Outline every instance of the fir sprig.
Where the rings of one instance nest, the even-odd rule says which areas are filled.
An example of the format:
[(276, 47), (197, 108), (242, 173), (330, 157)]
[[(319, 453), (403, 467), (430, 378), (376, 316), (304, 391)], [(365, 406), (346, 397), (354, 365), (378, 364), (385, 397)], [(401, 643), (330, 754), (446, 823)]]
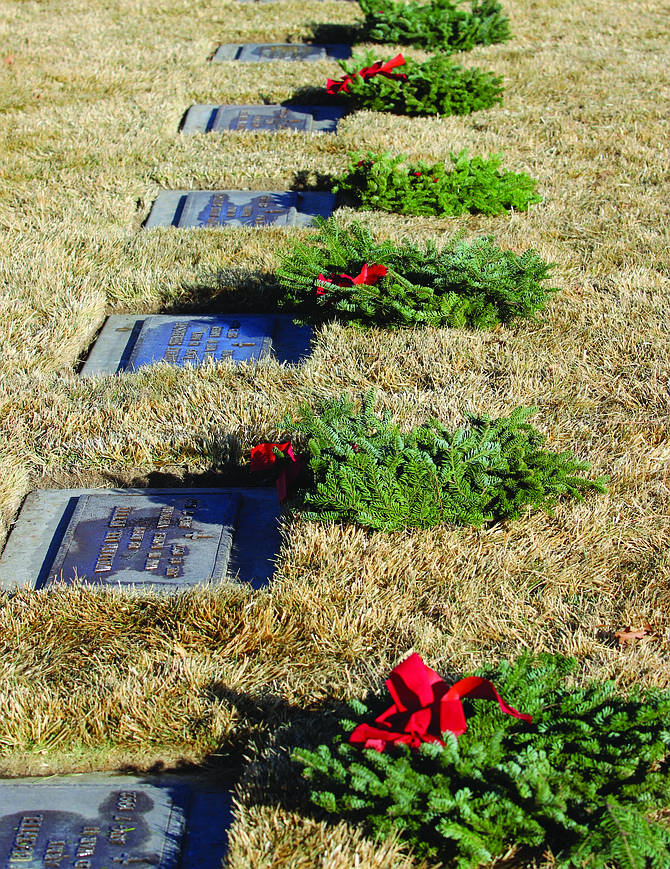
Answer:
[(567, 452), (558, 454), (541, 448), (545, 438), (526, 421), (538, 409), (518, 407), (510, 416), (494, 420), (486, 416), (470, 417), (469, 426), (451, 431), (435, 418), (405, 433), (385, 414), (378, 416), (374, 411), (375, 397), (372, 390), (365, 395), (358, 412), (348, 395), (324, 402), (317, 412), (306, 406), (299, 408), (297, 422), (287, 418), (284, 423), (307, 439), (307, 463), (312, 475), (298, 502), (304, 519), (356, 523), (376, 530), (393, 531), (408, 527), (428, 527), (443, 523), (480, 526), (493, 521), (518, 518), (528, 506), (549, 512), (562, 495), (582, 500), (585, 491), (605, 491), (604, 478), (590, 480), (577, 475), (590, 467)]
[[(490, 328), (498, 323), (532, 317), (556, 288), (544, 286), (552, 266), (543, 261), (532, 248), (520, 255), (495, 245), (492, 238), (480, 238), (470, 242), (455, 239), (439, 250), (433, 240), (421, 247), (405, 239), (399, 244), (389, 241), (376, 243), (370, 231), (357, 222), (345, 227), (332, 217), (326, 221), (317, 219), (318, 232), (303, 242), (293, 242), (284, 252), (277, 274), (285, 292), (279, 303), (293, 311), (303, 320), (314, 323), (338, 318), (361, 327), (376, 326), (391, 329), (416, 326)], [(358, 274), (365, 263), (387, 266), (387, 274), (375, 283), (339, 286), (319, 279), (335, 273)]]
[(347, 91), (342, 91), (340, 95), (351, 108), (415, 116), (446, 115), (464, 115), (502, 103), (502, 77), (475, 68), (465, 68), (455, 64), (444, 55), (435, 55), (422, 63), (405, 57), (405, 64), (394, 71), (405, 74), (406, 79), (402, 80), (381, 75), (365, 78), (355, 74), (362, 68), (370, 67), (380, 59), (370, 49), (365, 56), (357, 55), (346, 61), (339, 61), (343, 71), (354, 78), (349, 82)]
[(470, 157), (465, 149), (457, 155), (451, 154), (451, 166), (447, 167), (444, 163), (430, 164), (424, 161), (409, 163), (406, 155), (352, 153), (345, 173), (334, 181), (333, 191), (348, 195), (360, 210), (386, 211), (409, 215), (459, 215), (467, 212), (489, 214), (496, 214), (510, 210), (524, 211), (542, 199), (536, 192), (537, 182), (526, 174), (500, 170), (502, 155)]
[[(512, 664), (503, 662), (495, 673), (477, 673), (493, 680), (498, 690), (517, 707), (533, 715), (532, 725), (501, 713), (494, 704), (481, 700), (467, 701), (467, 732), (458, 738), (446, 733), (444, 746), (425, 743), (416, 753), (401, 745), (387, 753), (354, 748), (341, 738), (314, 751), (296, 749), (293, 756), (306, 767), (305, 775), (313, 784), (312, 801), (328, 811), (365, 825), (379, 836), (398, 828), (419, 854), (448, 861), (450, 868), (470, 869), (501, 856), (513, 845), (534, 849), (538, 855), (549, 846), (559, 867), (639, 869), (666, 869), (670, 863), (670, 829), (650, 818), (653, 812), (670, 804), (670, 779), (666, 770), (670, 744), (670, 691), (633, 692), (623, 698), (612, 681), (599, 681), (581, 688), (567, 687), (566, 678), (576, 661), (545, 655), (538, 659), (523, 658)], [(370, 721), (389, 703), (373, 696), (366, 706), (356, 700), (341, 724), (347, 733), (363, 720)]]
[(410, 45), (431, 50), (450, 52), (471, 50), (475, 45), (486, 45), (503, 42), (511, 38), (508, 18), (503, 14), (500, 3), (495, 0), (473, 0), (470, 13), (449, 0), (435, 0), (424, 5), (414, 0), (407, 3), (402, 0), (360, 0), (361, 9), (365, 15), (364, 30), (364, 41), (386, 44)]

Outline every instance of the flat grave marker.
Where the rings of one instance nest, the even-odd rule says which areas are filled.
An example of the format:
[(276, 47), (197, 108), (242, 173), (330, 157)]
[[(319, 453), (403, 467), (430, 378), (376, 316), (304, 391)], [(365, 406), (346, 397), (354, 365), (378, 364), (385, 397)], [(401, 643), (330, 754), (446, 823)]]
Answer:
[(158, 869), (219, 869), (227, 849), (228, 829), (233, 820), (230, 781), (207, 780), (191, 775), (176, 778), (149, 776), (143, 777), (97, 773), (80, 775), (0, 780), (0, 866), (4, 869), (113, 869), (124, 866)]
[(215, 132), (275, 132), (283, 130), (293, 130), (299, 132), (319, 132), (336, 133), (338, 119), (343, 117), (345, 110), (339, 107), (317, 106), (245, 105), (195, 105), (188, 110), (181, 129), (184, 134)]
[(173, 190), (159, 192), (145, 224), (145, 230), (158, 227), (203, 228), (284, 226), (311, 226), (316, 216), (329, 217), (335, 207), (336, 195), (331, 193), (278, 191), (191, 191)]
[(135, 370), (162, 361), (180, 367), (193, 366), (226, 360), (236, 363), (258, 361), (272, 356), (280, 362), (297, 363), (309, 355), (312, 328), (297, 326), (290, 315), (232, 315), (193, 316), (183, 315), (111, 315), (106, 322), (82, 369), (82, 376), (106, 375)]
[(61, 581), (69, 584), (77, 580), (89, 585), (168, 592), (179, 591), (203, 583), (216, 583), (234, 577), (260, 588), (270, 579), (280, 544), (278, 526), (279, 507), (275, 489), (170, 489), (132, 490), (48, 490), (29, 493), (0, 560), (0, 588), (10, 589), (18, 586), (40, 588)]
[(109, 495), (103, 492), (80, 497), (68, 525), (56, 556), (48, 571), (48, 583), (61, 578), (66, 581), (85, 576), (87, 584), (114, 585), (146, 584), (184, 586), (196, 584), (200, 581), (218, 582), (225, 576), (241, 499), (239, 495), (226, 493), (186, 496), (168, 490), (159, 496)]
[(301, 62), (314, 62), (322, 60), (333, 60), (346, 59), (351, 56), (351, 46), (342, 44), (320, 44), (292, 43), (262, 44), (249, 43), (245, 44), (222, 44), (216, 51), (212, 59), (215, 62), (235, 61), (242, 62), (263, 62), (278, 61)]
[(167, 788), (144, 783), (136, 779), (101, 777), (97, 781), (89, 779), (12, 780), (0, 782), (0, 866), (10, 869), (110, 869), (123, 866), (152, 867), (156, 869), (176, 869), (185, 825), (188, 788), (177, 785)]

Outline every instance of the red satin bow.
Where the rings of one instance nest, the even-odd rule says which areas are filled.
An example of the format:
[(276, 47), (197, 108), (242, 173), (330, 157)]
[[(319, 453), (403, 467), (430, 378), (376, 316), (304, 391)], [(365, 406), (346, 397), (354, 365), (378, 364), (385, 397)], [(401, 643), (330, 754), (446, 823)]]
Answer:
[(303, 459), (302, 454), (295, 458), (290, 441), (284, 444), (270, 443), (260, 444), (252, 448), (251, 453), (250, 470), (253, 472), (264, 471), (279, 460), (274, 451), (275, 447), (287, 458), (292, 462), (284, 466), (276, 482), (279, 500), (283, 501), (288, 497), (289, 486), (299, 475), (303, 465)]
[(426, 666), (418, 654), (414, 653), (392, 671), (386, 683), (395, 703), (374, 721), (377, 726), (365, 723), (358, 725), (350, 736), (350, 743), (361, 748), (370, 748), (382, 752), (386, 746), (403, 743), (416, 750), (422, 742), (437, 742), (443, 745), (442, 734), (449, 731), (458, 736), (466, 732), (467, 726), (461, 699), (468, 698), (496, 700), (501, 710), (505, 713), (528, 722), (532, 722), (532, 716), (517, 711), (507, 704), (500, 696), (490, 681), (479, 677), (470, 677), (460, 680), (449, 687), (438, 673)]
[(398, 66), (405, 64), (405, 59), (401, 53), (394, 58), (388, 61), (377, 61), (372, 66), (363, 68), (352, 75), (348, 74), (342, 79), (338, 81), (327, 79), (327, 93), (333, 95), (342, 92), (349, 92), (349, 84), (354, 80), (356, 76), (359, 76), (365, 81), (379, 74), (383, 75), (389, 78), (400, 80), (407, 80), (407, 75), (400, 73), (392, 73), (391, 70)]
[[(330, 278), (326, 278), (323, 274), (319, 274), (318, 279), (323, 282), (332, 283), (340, 287), (350, 287), (358, 284), (373, 285), (381, 278), (385, 276), (388, 271), (387, 267), (380, 265), (370, 265), (366, 263), (363, 266), (360, 273), (355, 278), (345, 274), (339, 274), (331, 273)], [(318, 287), (316, 293), (317, 296), (322, 296), (326, 294), (326, 288)]]

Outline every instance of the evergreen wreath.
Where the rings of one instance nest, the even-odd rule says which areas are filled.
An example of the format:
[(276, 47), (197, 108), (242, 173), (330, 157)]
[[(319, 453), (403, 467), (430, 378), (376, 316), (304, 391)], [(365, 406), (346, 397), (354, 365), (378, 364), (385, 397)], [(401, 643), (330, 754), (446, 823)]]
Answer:
[[(361, 327), (377, 326), (389, 329), (418, 326), (488, 328), (520, 318), (530, 318), (558, 288), (544, 286), (552, 266), (543, 261), (532, 248), (521, 255), (497, 247), (491, 237), (466, 241), (456, 238), (441, 249), (431, 240), (423, 246), (413, 244), (406, 238), (399, 245), (389, 240), (376, 244), (371, 231), (356, 222), (344, 228), (335, 218), (316, 220), (318, 231), (305, 241), (294, 242), (283, 253), (277, 274), (285, 293), (279, 304), (293, 310), (304, 321), (315, 323), (337, 318)], [(364, 269), (383, 266), (383, 273), (360, 279)]]
[(328, 93), (337, 94), (345, 100), (351, 108), (415, 116), (444, 115), (465, 115), (502, 103), (502, 77), (474, 68), (465, 69), (453, 63), (446, 55), (437, 54), (422, 62), (400, 56), (388, 61), (375, 61), (375, 52), (368, 50), (365, 56), (357, 55), (346, 61), (338, 61), (347, 75), (340, 81), (328, 80)]
[(303, 519), (355, 523), (377, 530), (394, 531), (407, 527), (428, 527), (444, 523), (479, 526), (490, 522), (517, 518), (528, 506), (549, 512), (563, 494), (582, 501), (585, 491), (605, 492), (603, 476), (593, 481), (576, 475), (591, 465), (576, 461), (570, 452), (557, 454), (541, 448), (546, 439), (526, 421), (538, 409), (518, 407), (509, 416), (494, 420), (487, 416), (469, 416), (469, 427), (450, 431), (435, 418), (405, 433), (386, 414), (376, 416), (374, 389), (363, 397), (360, 409), (355, 413), (353, 401), (346, 395), (325, 401), (317, 413), (307, 406), (299, 407), (297, 424), (288, 418), (283, 423), (307, 438), (307, 452), (301, 457), (313, 480), (303, 487), (300, 507)]
[(407, 3), (397, 0), (360, 0), (360, 5), (365, 17), (363, 28), (364, 36), (362, 41), (398, 45), (409, 45), (430, 50), (440, 50), (446, 52), (469, 51), (476, 45), (486, 45), (503, 42), (511, 38), (508, 18), (502, 12), (502, 8), (498, 0), (472, 0), (470, 13), (449, 0), (434, 0), (426, 5), (412, 0)]
[(389, 152), (364, 156), (359, 153), (351, 154), (349, 164), (343, 175), (334, 179), (333, 191), (349, 195), (360, 210), (386, 211), (409, 215), (460, 215), (466, 212), (489, 214), (496, 214), (510, 210), (524, 211), (542, 199), (536, 192), (537, 182), (526, 174), (500, 170), (502, 155), (469, 157), (465, 149), (457, 155), (451, 154), (451, 167), (447, 168), (444, 163), (429, 164), (423, 160), (411, 165), (404, 154), (394, 156)]
[[(503, 661), (494, 673), (477, 673), (492, 679), (505, 698), (534, 717), (531, 724), (502, 713), (495, 704), (482, 700), (465, 700), (467, 731), (458, 738), (452, 733), (444, 734), (444, 745), (426, 742), (415, 752), (401, 745), (384, 754), (372, 749), (359, 750), (340, 737), (311, 751), (297, 748), (292, 756), (306, 767), (305, 776), (313, 783), (312, 801), (329, 812), (366, 825), (370, 831), (383, 837), (396, 827), (420, 855), (445, 860), (454, 869), (471, 869), (502, 855), (514, 844), (539, 852), (550, 846), (559, 867), (666, 869), (670, 863), (670, 829), (650, 816), (670, 804), (670, 785), (667, 762), (670, 746), (670, 692), (633, 690), (624, 698), (612, 681), (593, 681), (582, 688), (566, 686), (566, 678), (576, 667), (576, 660), (546, 655), (534, 659), (524, 657), (511, 664)], [(372, 696), (365, 705), (357, 700), (340, 724), (347, 734), (382, 710), (385, 700)]]

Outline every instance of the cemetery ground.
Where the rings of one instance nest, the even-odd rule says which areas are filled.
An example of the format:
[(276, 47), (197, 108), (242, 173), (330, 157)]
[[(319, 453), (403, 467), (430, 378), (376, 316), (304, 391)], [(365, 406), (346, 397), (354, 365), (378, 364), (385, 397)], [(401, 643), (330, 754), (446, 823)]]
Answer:
[[(464, 117), (415, 119), (362, 112), (341, 120), (337, 135), (235, 133), (182, 136), (177, 127), (192, 103), (281, 103), (306, 84), (318, 87), (339, 73), (336, 63), (211, 64), (208, 59), (220, 42), (308, 40), (316, 23), (336, 24), (331, 42), (343, 42), (359, 6), (334, 0), (239, 4), (207, 0), (136, 2), (4, 0), (0, 98), (1, 417), (0, 507), (4, 539), (25, 495), (33, 489), (86, 487), (239, 486), (254, 483), (243, 466), (253, 444), (283, 439), (282, 417), (326, 397), (376, 388), (381, 404), (407, 427), (433, 415), (456, 427), (468, 412), (503, 416), (520, 404), (540, 407), (534, 421), (554, 451), (570, 450), (609, 478), (609, 493), (483, 529), (443, 527), (386, 534), (285, 518), (274, 581), (261, 591), (226, 583), (163, 598), (78, 587), (4, 593), (0, 613), (0, 773), (9, 776), (112, 770), (184, 769), (239, 784), (237, 818), (230, 835), (229, 867), (395, 867), (419, 865), (395, 839), (375, 844), (342, 822), (334, 828), (311, 811), (299, 773), (287, 757), (293, 744), (315, 745), (332, 727), (332, 711), (351, 697), (364, 697), (412, 647), (446, 677), (526, 651), (574, 654), (581, 661), (576, 680), (599, 676), (630, 684), (670, 686), (670, 391), (670, 239), (668, 106), (670, 102), (670, 3), (604, 0), (505, 0), (514, 39), (458, 58), (506, 76), (503, 106)], [(81, 378), (77, 371), (107, 313), (262, 313), (276, 309), (278, 251), (305, 229), (141, 230), (158, 190), (317, 187), (346, 167), (347, 153), (390, 150), (435, 161), (465, 148), (473, 154), (504, 153), (505, 167), (537, 178), (544, 201), (524, 214), (437, 219), (339, 210), (341, 220), (361, 219), (381, 238), (422, 240), (487, 235), (518, 252), (531, 248), (556, 265), (551, 282), (560, 288), (536, 320), (481, 333), (462, 330), (360, 331), (333, 323), (317, 331), (309, 359), (296, 367), (267, 362), (177, 369), (162, 365), (111, 377)], [(650, 625), (644, 637), (619, 644), (615, 632)], [(391, 57), (395, 47), (378, 47), (379, 57)]]

